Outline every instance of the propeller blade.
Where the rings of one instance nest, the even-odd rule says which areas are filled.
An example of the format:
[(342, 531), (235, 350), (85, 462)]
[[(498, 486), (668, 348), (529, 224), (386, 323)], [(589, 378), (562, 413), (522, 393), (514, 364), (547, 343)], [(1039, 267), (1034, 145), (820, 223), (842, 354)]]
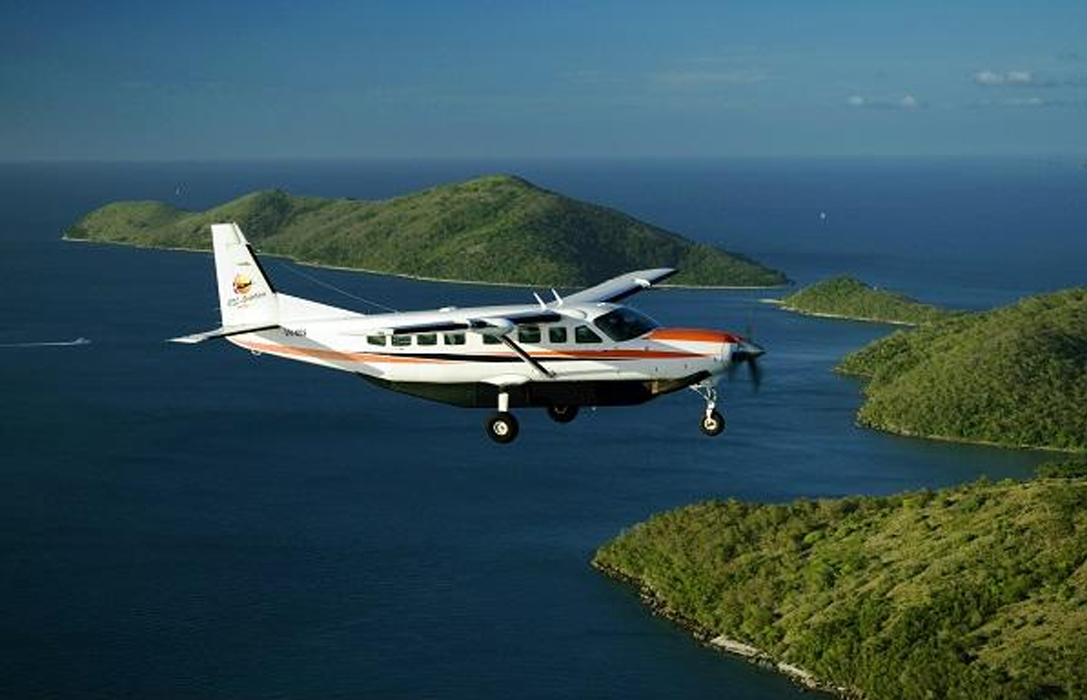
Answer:
[(755, 357), (751, 356), (747, 361), (748, 368), (753, 387), (757, 393), (761, 387), (762, 375), (761, 369)]
[(753, 390), (757, 393), (761, 385), (762, 375), (761, 369), (757, 361), (760, 356), (764, 354), (763, 348), (749, 339), (741, 340), (740, 347), (733, 351), (728, 369), (728, 374), (730, 381), (733, 379), (736, 368), (739, 364), (747, 364), (749, 377), (752, 383)]

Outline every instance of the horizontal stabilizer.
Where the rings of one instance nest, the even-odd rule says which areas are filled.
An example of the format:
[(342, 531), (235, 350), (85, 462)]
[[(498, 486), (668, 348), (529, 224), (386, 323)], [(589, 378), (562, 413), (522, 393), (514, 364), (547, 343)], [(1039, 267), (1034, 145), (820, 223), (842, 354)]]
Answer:
[(236, 335), (275, 329), (281, 327), (276, 324), (254, 324), (250, 325), (225, 326), (212, 330), (180, 337), (167, 339), (171, 342), (186, 344), (194, 344), (210, 339), (223, 338)]

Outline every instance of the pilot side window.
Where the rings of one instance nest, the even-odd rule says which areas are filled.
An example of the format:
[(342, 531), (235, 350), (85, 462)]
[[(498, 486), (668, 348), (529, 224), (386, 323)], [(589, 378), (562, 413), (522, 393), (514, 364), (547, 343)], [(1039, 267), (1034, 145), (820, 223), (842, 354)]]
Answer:
[(548, 338), (551, 343), (559, 344), (567, 342), (567, 328), (562, 326), (551, 326), (548, 330)]
[(521, 326), (518, 330), (518, 340), (523, 343), (535, 344), (540, 342), (541, 338), (541, 332), (539, 326)]
[(367, 344), (371, 345), (382, 346), (386, 346), (386, 337), (383, 335), (369, 335), (366, 339)]
[(407, 335), (392, 335), (391, 338), (391, 345), (395, 347), (405, 347), (411, 345), (411, 336)]
[(421, 334), (417, 336), (417, 344), (423, 346), (432, 346), (437, 344), (437, 334), (431, 333), (427, 334)]
[(574, 336), (577, 343), (601, 343), (603, 339), (597, 334), (587, 326), (583, 325), (580, 325), (575, 328)]
[(464, 333), (447, 333), (443, 335), (444, 345), (466, 345), (466, 337)]
[(484, 345), (494, 345), (501, 344), (501, 341), (498, 337), (489, 335), (482, 335)]
[(594, 324), (614, 341), (622, 342), (639, 337), (658, 327), (657, 323), (643, 314), (628, 307), (620, 307), (595, 319)]

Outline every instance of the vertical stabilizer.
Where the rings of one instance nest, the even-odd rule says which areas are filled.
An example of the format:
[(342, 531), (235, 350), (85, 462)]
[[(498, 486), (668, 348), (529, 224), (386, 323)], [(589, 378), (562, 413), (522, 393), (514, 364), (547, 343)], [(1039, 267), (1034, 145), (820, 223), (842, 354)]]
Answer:
[(274, 325), (278, 323), (278, 300), (276, 294), (242, 232), (236, 223), (211, 225), (222, 322), (225, 328), (262, 325)]

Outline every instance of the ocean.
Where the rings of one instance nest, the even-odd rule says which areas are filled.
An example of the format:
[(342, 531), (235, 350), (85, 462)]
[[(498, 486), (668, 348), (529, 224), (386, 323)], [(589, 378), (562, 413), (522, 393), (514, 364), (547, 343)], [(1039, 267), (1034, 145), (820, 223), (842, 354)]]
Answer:
[[(459, 409), (383, 392), (349, 375), (245, 353), (224, 343), (185, 347), (163, 339), (218, 325), (211, 256), (62, 242), (61, 231), (89, 209), (114, 199), (160, 199), (199, 209), (259, 188), (280, 187), (296, 194), (382, 198), (485, 173), (510, 172), (559, 192), (620, 209), (695, 239), (715, 243), (781, 269), (800, 285), (842, 272), (937, 303), (982, 310), (1023, 296), (1087, 283), (1087, 172), (1068, 159), (949, 159), (526, 161), (333, 161), (173, 163), (12, 163), (0, 165), (0, 430), (3, 440), (0, 478), (0, 698), (801, 698), (801, 691), (776, 674), (700, 646), (672, 624), (652, 616), (632, 591), (593, 572), (588, 562), (597, 545), (653, 513), (710, 498), (770, 501), (939, 487), (979, 478), (1026, 478), (1045, 454), (897, 438), (853, 426), (860, 385), (831, 371), (842, 355), (890, 331), (886, 326), (799, 317), (759, 302), (787, 292), (660, 290), (634, 298), (635, 305), (666, 324), (749, 330), (767, 349), (761, 391), (755, 393), (742, 370), (724, 391), (728, 431), (707, 439), (696, 428), (702, 402), (687, 391), (638, 407), (585, 411), (570, 425), (555, 425), (539, 411), (521, 410), (522, 434), (512, 446), (495, 446), (482, 432), (486, 412)], [(399, 309), (531, 301), (531, 290), (428, 282), (303, 267), (322, 282)], [(272, 259), (268, 271), (283, 291), (365, 311), (365, 307), (295, 273), (299, 267)], [(76, 346), (36, 344), (88, 338)]]

